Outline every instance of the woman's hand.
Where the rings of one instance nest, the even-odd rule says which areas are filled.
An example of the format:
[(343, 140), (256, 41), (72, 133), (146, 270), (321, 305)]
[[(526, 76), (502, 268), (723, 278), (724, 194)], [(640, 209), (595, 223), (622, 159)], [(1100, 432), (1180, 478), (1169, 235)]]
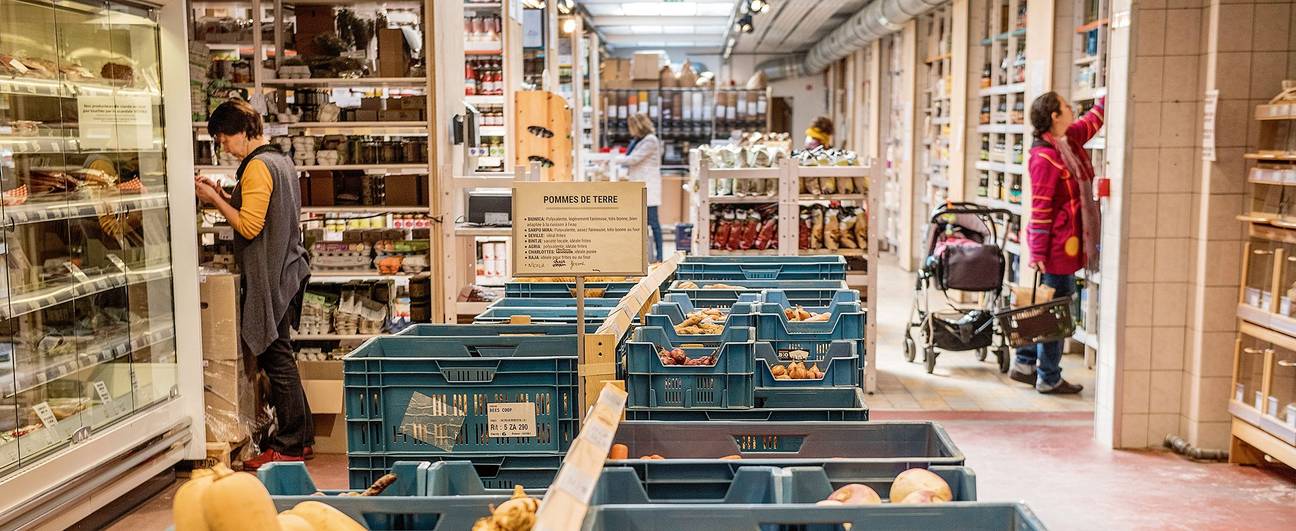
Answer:
[(201, 177), (195, 177), (195, 192), (200, 201), (212, 205), (216, 205), (218, 201), (223, 199), (223, 191), (216, 188), (212, 183)]
[(1045, 272), (1045, 265), (1040, 261), (1033, 261), (1029, 264), (1029, 268), (1041, 273)]

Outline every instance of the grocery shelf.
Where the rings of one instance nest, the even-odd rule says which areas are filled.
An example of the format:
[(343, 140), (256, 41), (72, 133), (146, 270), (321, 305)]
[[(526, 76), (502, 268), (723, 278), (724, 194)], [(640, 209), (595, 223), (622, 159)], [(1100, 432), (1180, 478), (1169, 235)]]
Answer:
[(861, 166), (798, 166), (796, 172), (799, 177), (863, 177), (867, 174), (865, 168)]
[(68, 98), (91, 94), (134, 96), (147, 96), (156, 99), (161, 99), (161, 90), (123, 87), (86, 82), (77, 82), (65, 80), (11, 77), (0, 77), (0, 94), (41, 96), (64, 97)]
[(843, 201), (849, 200), (856, 201), (866, 201), (867, 197), (862, 194), (822, 194), (818, 195), (812, 194), (801, 194), (797, 197), (799, 201), (834, 201), (832, 200)]
[(409, 279), (417, 275), (411, 274), (382, 274), (376, 271), (311, 271), (310, 283), (345, 283), (353, 281), (393, 280)]
[(1027, 126), (1023, 124), (989, 124), (985, 125), (977, 125), (977, 133), (1006, 134), (1018, 134), (1023, 135), (1027, 133)]
[(382, 335), (391, 335), (387, 333), (371, 334), (306, 334), (294, 333), (291, 338), (295, 341), (337, 341), (360, 340), (364, 340)]
[(0, 217), (9, 224), (16, 225), (123, 213), (129, 211), (147, 211), (167, 208), (167, 194), (160, 192), (142, 194), (124, 194), (88, 199), (80, 199), (72, 201), (56, 201), (30, 202), (20, 205), (3, 207), (0, 211)]
[(709, 254), (713, 256), (777, 256), (779, 253), (778, 249), (754, 250), (735, 250), (731, 251), (727, 250), (710, 249)]
[(52, 381), (56, 381), (74, 373), (120, 359), (140, 350), (174, 339), (174, 326), (167, 324), (141, 334), (131, 334), (127, 337), (111, 340), (102, 340), (92, 344), (79, 347), (76, 354), (56, 363), (46, 366), (35, 372), (12, 374), (15, 387), (0, 395), (7, 399), (19, 394), (36, 389)]
[(413, 87), (426, 86), (428, 82), (427, 77), (415, 77), (385, 78), (374, 77), (370, 78), (313, 78), (291, 79), (267, 79), (260, 82), (266, 86), (315, 86), (338, 87)]
[(1256, 152), (1244, 154), (1244, 158), (1250, 160), (1278, 161), (1283, 162), (1296, 162), (1296, 153), (1292, 152)]
[(708, 170), (712, 175), (713, 178), (733, 178), (737, 179), (746, 178), (765, 178), (776, 179), (781, 176), (782, 168), (712, 168)]
[(511, 227), (475, 227), (455, 226), (455, 236), (512, 236), (513, 232)]
[(8, 319), (48, 308), (77, 299), (116, 288), (169, 278), (171, 274), (171, 267), (169, 263), (164, 265), (147, 266), (139, 268), (128, 266), (125, 272), (119, 271), (89, 275), (83, 273), (79, 280), (68, 282), (61, 282), (39, 289), (22, 293), (11, 293), (9, 305), (0, 305), (0, 319)]
[(506, 128), (503, 126), (483, 126), (478, 128), (481, 136), (497, 136), (501, 137), (506, 135)]
[(797, 255), (806, 256), (829, 255), (854, 256), (867, 256), (867, 249), (838, 248), (834, 250), (824, 249), (798, 249)]
[(1278, 104), (1267, 104), (1257, 105), (1254, 114), (1254, 118), (1261, 121), (1280, 120), (1296, 120), (1296, 104), (1284, 103)]
[(475, 105), (504, 105), (505, 100), (503, 95), (470, 95), (464, 97), (464, 102)]
[(713, 196), (708, 199), (709, 202), (717, 204), (733, 204), (737, 203), (741, 204), (756, 203), (774, 203), (778, 202), (778, 196)]
[(1075, 31), (1078, 33), (1085, 33), (1102, 27), (1108, 24), (1109, 19), (1105, 18), (1103, 18), (1078, 26)]
[(1072, 96), (1072, 101), (1081, 101), (1096, 100), (1106, 95), (1106, 87), (1099, 87), (1097, 88), (1080, 88), (1074, 89)]
[(301, 208), (301, 212), (310, 213), (430, 213), (429, 207), (423, 206), (384, 206), (376, 205), (374, 206), (335, 206), (323, 207), (307, 206)]
[(984, 161), (977, 161), (975, 165), (976, 170), (991, 171), (1021, 175), (1025, 175), (1025, 166), (1021, 164), (1013, 164)]
[(1012, 84), (995, 86), (979, 90), (977, 95), (984, 96), (1014, 94), (1025, 94), (1025, 83)]

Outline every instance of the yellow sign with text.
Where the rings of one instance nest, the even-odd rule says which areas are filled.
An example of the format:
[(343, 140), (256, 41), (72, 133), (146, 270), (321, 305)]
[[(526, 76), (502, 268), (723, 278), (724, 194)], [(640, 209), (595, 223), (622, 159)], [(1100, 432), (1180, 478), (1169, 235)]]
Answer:
[(513, 194), (513, 266), (515, 276), (645, 275), (648, 267), (645, 185), (641, 182), (517, 182)]

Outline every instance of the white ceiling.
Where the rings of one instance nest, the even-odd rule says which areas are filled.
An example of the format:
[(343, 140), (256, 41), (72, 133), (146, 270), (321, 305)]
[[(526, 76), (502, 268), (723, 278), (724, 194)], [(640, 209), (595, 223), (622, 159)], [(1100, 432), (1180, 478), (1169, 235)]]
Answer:
[(608, 46), (614, 50), (651, 49), (686, 49), (691, 52), (721, 53), (730, 34), (736, 38), (733, 53), (746, 54), (792, 53), (806, 50), (864, 6), (870, 0), (770, 0), (770, 11), (753, 16), (754, 31), (749, 34), (731, 32), (731, 21), (740, 0), (577, 0), (593, 18), (593, 23), (606, 38)]

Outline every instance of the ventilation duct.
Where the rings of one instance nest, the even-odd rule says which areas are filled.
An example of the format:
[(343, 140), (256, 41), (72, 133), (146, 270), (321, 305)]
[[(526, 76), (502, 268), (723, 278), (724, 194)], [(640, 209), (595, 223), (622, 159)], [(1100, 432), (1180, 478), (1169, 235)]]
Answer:
[(901, 30), (905, 23), (949, 1), (945, 0), (875, 0), (834, 30), (802, 56), (783, 57), (763, 62), (754, 67), (757, 72), (764, 72), (769, 80), (816, 74), (825, 70), (833, 63), (861, 49), (873, 41)]

